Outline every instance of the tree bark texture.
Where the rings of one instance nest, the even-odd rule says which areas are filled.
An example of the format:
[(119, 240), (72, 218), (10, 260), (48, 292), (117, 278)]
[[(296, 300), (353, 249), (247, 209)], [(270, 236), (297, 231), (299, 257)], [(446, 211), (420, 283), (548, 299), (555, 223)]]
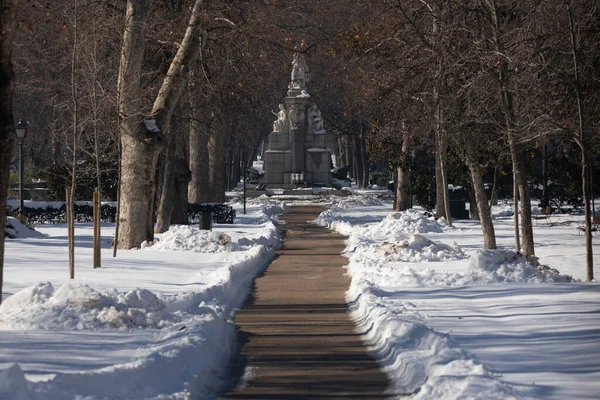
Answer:
[(117, 246), (121, 249), (137, 248), (143, 241), (148, 240), (148, 228), (152, 226), (152, 209), (155, 186), (155, 166), (162, 144), (162, 135), (158, 132), (148, 132), (144, 126), (140, 100), (141, 93), (140, 82), (144, 48), (146, 22), (150, 12), (150, 0), (128, 0), (118, 85), (121, 142), (122, 154), (121, 160), (119, 229)]
[(171, 215), (171, 224), (186, 225), (188, 224), (188, 189), (191, 178), (191, 172), (188, 166), (187, 160), (177, 155), (174, 160), (175, 174), (175, 178), (173, 198), (173, 211)]
[(498, 87), (502, 105), (505, 116), (505, 124), (507, 132), (515, 180), (518, 188), (521, 205), (522, 250), (525, 255), (534, 255), (534, 246), (531, 207), (531, 201), (529, 188), (527, 184), (527, 175), (524, 151), (516, 136), (515, 130), (516, 126), (516, 117), (514, 107), (514, 98), (513, 93), (509, 86), (509, 60), (506, 56), (500, 30), (499, 15), (499, 10), (495, 0), (483, 0), (484, 5), (488, 10), (491, 30), (496, 53), (501, 57), (498, 62)]
[(367, 187), (369, 184), (369, 166), (368, 153), (366, 141), (366, 131), (365, 127), (363, 123), (361, 123), (361, 134), (360, 136), (361, 154), (362, 176), (363, 188)]
[(397, 177), (398, 181), (396, 187), (396, 194), (395, 211), (404, 211), (410, 209), (409, 188), (409, 171), (407, 167), (399, 166), (397, 169)]
[(435, 146), (436, 146), (435, 155), (435, 160), (436, 166), (435, 170), (436, 176), (436, 218), (444, 217), (451, 226), (450, 202), (449, 199), (447, 173), (447, 157), (448, 141), (444, 133), (440, 131), (436, 131)]
[(201, 0), (196, 0), (184, 37), (172, 62), (155, 101), (151, 115), (158, 128), (158, 132), (146, 129), (140, 103), (140, 87), (141, 69), (144, 51), (145, 31), (146, 22), (150, 12), (150, 0), (128, 0), (119, 79), (119, 110), (121, 121), (122, 158), (118, 247), (122, 249), (137, 247), (145, 240), (153, 240), (153, 201), (155, 192), (156, 164), (164, 142), (163, 135), (167, 132), (169, 122), (184, 86), (190, 65), (197, 59), (200, 53), (200, 37), (199, 33)]
[(514, 225), (515, 247), (516, 251), (521, 251), (520, 238), (520, 232), (519, 203), (519, 198), (520, 200), (517, 181), (515, 169), (513, 168), (513, 218)]
[(590, 177), (591, 175), (588, 150), (588, 139), (584, 127), (584, 115), (583, 111), (579, 72), (579, 62), (577, 53), (576, 34), (576, 29), (570, 2), (566, 1), (565, 4), (569, 20), (571, 52), (572, 56), (574, 72), (574, 91), (576, 96), (576, 100), (578, 120), (578, 131), (577, 135), (579, 140), (577, 140), (581, 150), (582, 191), (584, 203), (584, 221), (586, 241), (586, 265), (587, 279), (590, 281), (594, 280), (593, 261), (592, 232), (592, 219), (590, 208)]
[(409, 146), (409, 133), (404, 122), (402, 125), (402, 135), (401, 162), (397, 169), (397, 178), (395, 208), (396, 211), (404, 211), (410, 209), (410, 192), (409, 187), (410, 183), (409, 168), (410, 147)]
[(208, 202), (225, 202), (226, 171), (225, 173), (225, 137), (222, 132), (217, 132), (213, 130), (210, 135), (208, 142), (209, 162), (209, 183)]
[[(352, 160), (351, 147), (349, 143), (349, 139), (348, 135), (343, 135), (343, 143), (345, 162), (345, 166), (352, 166)], [(352, 168), (349, 168), (349, 174), (353, 174)]]
[[(18, 0), (0, 0), (0, 226), (4, 227), (6, 218), (6, 207), (8, 194), (9, 176), (14, 140), (13, 100), (14, 88), (14, 74), (12, 62), (13, 37), (16, 27), (16, 17), (18, 4)], [(0, 238), (0, 304), (2, 301), (3, 273), (4, 262), (5, 236), (3, 233)]]
[(364, 158), (362, 152), (363, 150), (362, 145), (362, 141), (360, 136), (354, 138), (354, 151), (353, 151), (355, 170), (355, 179), (358, 187), (363, 189), (367, 186), (368, 182), (364, 178), (364, 172), (365, 166), (363, 162)]
[(158, 197), (158, 204), (156, 214), (156, 222), (154, 226), (154, 233), (162, 233), (167, 231), (171, 223), (171, 216), (174, 206), (173, 200), (175, 187), (175, 168), (174, 164), (175, 142), (171, 137), (166, 147), (164, 155), (164, 167), (162, 175), (162, 188)]
[[(209, 136), (207, 132), (207, 125), (194, 118), (190, 122), (190, 160), (191, 180), (189, 186), (188, 198), (190, 204), (200, 204), (208, 201), (209, 177), (209, 161), (208, 142)], [(200, 116), (199, 112), (194, 111), (194, 117)]]
[(475, 194), (476, 203), (484, 239), (484, 247), (488, 249), (496, 249), (496, 243), (495, 232), (491, 216), (490, 208), (485, 190), (481, 166), (472, 160), (467, 160), (467, 164), (470, 172), (472, 184), (472, 188)]

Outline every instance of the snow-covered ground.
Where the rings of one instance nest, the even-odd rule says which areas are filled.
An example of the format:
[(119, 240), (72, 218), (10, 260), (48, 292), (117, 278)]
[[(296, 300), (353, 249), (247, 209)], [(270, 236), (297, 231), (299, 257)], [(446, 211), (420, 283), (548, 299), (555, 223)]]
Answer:
[(210, 398), (220, 390), (235, 343), (236, 334), (231, 318), (235, 309), (241, 305), (249, 292), (252, 280), (270, 261), (273, 249), (281, 245), (272, 219), (284, 210), (277, 203), (263, 199), (250, 203), (245, 217), (237, 205), (238, 217), (233, 225), (215, 225), (213, 232), (202, 232), (197, 227), (175, 226), (159, 237), (158, 243), (140, 250), (120, 251), (114, 259), (110, 247), (115, 226), (105, 224), (102, 231), (102, 268), (94, 270), (92, 266), (92, 227), (88, 224), (76, 224), (76, 268), (74, 281), (68, 281), (67, 231), (64, 225), (44, 225), (37, 228), (39, 234), (29, 230), (14, 219), (10, 219), (12, 238), (6, 241), (3, 302), (0, 308), (0, 399), (116, 399), (143, 399)]
[(384, 192), (364, 191), (346, 198), (307, 196), (301, 201), (285, 195), (248, 201), (248, 215), (242, 215), (241, 204), (235, 204), (238, 214), (234, 225), (215, 225), (213, 232), (203, 232), (192, 226), (173, 226), (157, 243), (139, 250), (120, 251), (114, 259), (110, 247), (115, 226), (103, 226), (102, 269), (92, 269), (91, 225), (77, 224), (76, 280), (68, 281), (65, 225), (43, 225), (33, 233), (13, 219), (6, 245), (3, 303), (0, 307), (0, 399), (148, 399), (211, 398), (217, 393), (227, 372), (227, 361), (235, 350), (235, 330), (230, 318), (249, 292), (251, 280), (265, 268), (279, 242), (272, 219), (287, 205), (326, 202), (332, 207), (318, 219), (348, 236), (349, 273), (353, 277), (347, 296), (360, 331), (398, 391), (412, 394), (415, 399), (596, 399), (600, 389), (600, 284), (585, 282), (584, 236), (576, 229), (582, 216), (553, 215), (550, 222), (537, 220), (534, 228), (538, 260), (527, 260), (513, 252), (512, 223), (507, 205), (493, 210), (500, 251), (482, 251), (482, 235), (477, 221), (455, 221), (454, 227), (424, 217), (419, 212), (393, 213), (391, 203), (376, 197)]
[(426, 218), (416, 211), (393, 213), (389, 202), (367, 197), (352, 197), (334, 200), (331, 208), (317, 220), (349, 236), (346, 253), (350, 261), (348, 269), (353, 281), (346, 296), (361, 332), (398, 392), (413, 393), (415, 399), (507, 399), (511, 398), (564, 399), (598, 399), (600, 387), (600, 284), (582, 282), (585, 278), (584, 236), (576, 229), (582, 216), (553, 215), (550, 221), (537, 221), (534, 230), (538, 260), (528, 260), (514, 252), (513, 225), (506, 206), (494, 208), (496, 232), (500, 250), (483, 252), (481, 229), (476, 221), (455, 221), (454, 227)]

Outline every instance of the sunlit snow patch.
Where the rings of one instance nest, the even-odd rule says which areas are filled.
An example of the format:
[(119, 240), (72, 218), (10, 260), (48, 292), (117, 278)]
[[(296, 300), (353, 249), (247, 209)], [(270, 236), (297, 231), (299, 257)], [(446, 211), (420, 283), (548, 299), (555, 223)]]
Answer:
[(471, 256), (469, 263), (469, 272), (464, 276), (473, 277), (471, 284), (484, 283), (503, 283), (522, 282), (529, 283), (552, 282), (572, 282), (572, 277), (568, 275), (562, 275), (555, 269), (540, 264), (535, 257), (527, 258), (521, 254), (508, 250), (479, 250)]
[(50, 282), (42, 282), (30, 287), (25, 288), (6, 299), (0, 306), (0, 330), (46, 329), (53, 330), (92, 330), (162, 327), (169, 326), (179, 321), (182, 317), (165, 311), (165, 304), (153, 293), (144, 289), (138, 289), (123, 293), (102, 293), (86, 285), (72, 282), (65, 284), (56, 291)]
[(231, 242), (231, 238), (223, 232), (202, 230), (195, 226), (185, 225), (173, 225), (163, 234), (159, 241), (151, 246), (145, 246), (145, 249), (165, 251), (189, 251), (205, 253), (218, 253), (238, 250), (237, 244)]
[(386, 261), (422, 262), (435, 261), (439, 261), (458, 260), (466, 258), (464, 253), (459, 246), (455, 243), (451, 246), (444, 244), (432, 241), (421, 235), (415, 234), (407, 240), (392, 242), (383, 242), (380, 246), (380, 250), (384, 252)]

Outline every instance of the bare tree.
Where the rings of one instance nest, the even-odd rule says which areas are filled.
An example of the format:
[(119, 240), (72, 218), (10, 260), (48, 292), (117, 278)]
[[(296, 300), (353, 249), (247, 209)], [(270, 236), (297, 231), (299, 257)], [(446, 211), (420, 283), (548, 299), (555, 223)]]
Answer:
[[(10, 166), (13, 146), (14, 127), (13, 114), (13, 104), (14, 76), (12, 62), (13, 39), (15, 31), (17, 19), (16, 20), (18, 0), (2, 0), (0, 3), (0, 34), (0, 226), (4, 226), (6, 217), (6, 208), (8, 193), (8, 187)], [(2, 301), (3, 273), (4, 262), (5, 236), (3, 233), (0, 242), (0, 304)]]
[[(500, 7), (496, 0), (481, 0), (486, 18), (486, 22), (489, 34), (487, 38), (491, 44), (491, 52), (496, 56), (496, 77), (498, 92), (504, 112), (504, 122), (510, 150), (516, 186), (518, 190), (518, 196), (520, 203), (522, 243), (522, 250), (525, 255), (534, 255), (534, 243), (531, 210), (531, 200), (522, 138), (518, 137), (518, 117), (515, 107), (514, 90), (511, 84), (511, 77), (515, 71), (509, 65), (513, 55), (509, 54), (506, 41), (507, 31), (512, 25), (506, 20), (511, 17), (512, 10)], [(515, 212), (515, 230), (518, 225), (518, 212)], [(514, 193), (515, 204), (517, 201), (517, 193)]]
[(120, 207), (118, 241), (117, 246), (122, 249), (128, 249), (139, 246), (144, 240), (153, 240), (153, 201), (155, 190), (155, 174), (157, 159), (164, 146), (164, 135), (167, 131), (169, 122), (184, 86), (190, 65), (195, 62), (200, 53), (200, 31), (202, 0), (197, 0), (193, 7), (184, 37), (180, 44), (154, 103), (150, 118), (146, 118), (142, 112), (141, 93), (141, 77), (145, 43), (146, 25), (150, 11), (150, 0), (128, 0), (119, 81), (119, 110), (121, 121), (121, 138), (122, 154)]

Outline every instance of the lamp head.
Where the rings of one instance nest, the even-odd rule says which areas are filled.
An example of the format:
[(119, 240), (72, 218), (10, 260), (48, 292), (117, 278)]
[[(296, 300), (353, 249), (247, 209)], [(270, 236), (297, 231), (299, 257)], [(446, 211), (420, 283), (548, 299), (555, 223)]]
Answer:
[(22, 120), (19, 120), (19, 121), (15, 127), (16, 137), (21, 140), (22, 140), (26, 137), (27, 131), (27, 123)]

